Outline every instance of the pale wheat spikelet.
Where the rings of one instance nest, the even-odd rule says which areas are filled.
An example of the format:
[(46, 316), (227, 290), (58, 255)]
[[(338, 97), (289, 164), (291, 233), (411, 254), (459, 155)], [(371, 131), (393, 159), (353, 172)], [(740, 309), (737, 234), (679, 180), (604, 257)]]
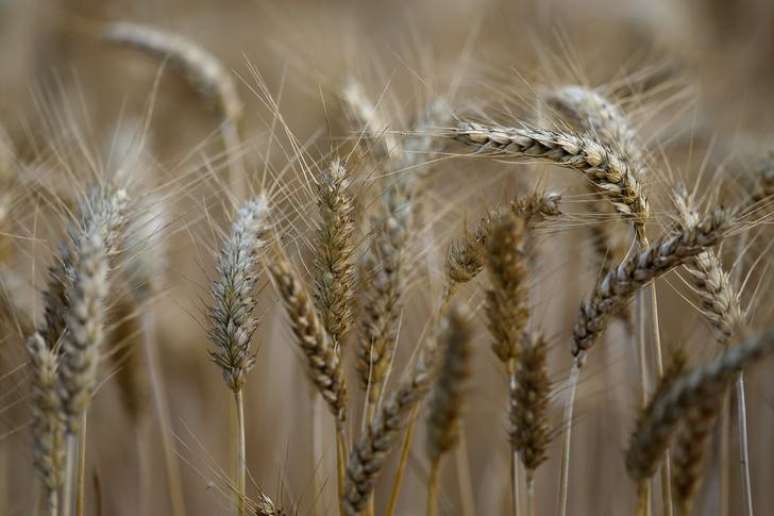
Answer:
[(287, 513), (281, 509), (278, 509), (270, 497), (261, 491), (254, 502), (255, 508), (253, 514), (256, 516), (286, 516)]
[(343, 425), (346, 419), (347, 392), (341, 363), (338, 352), (319, 319), (311, 300), (285, 257), (280, 255), (269, 267), (274, 284), (283, 302), (297, 344), (306, 358), (307, 368), (310, 378), (329, 407), (339, 426)]
[(187, 78), (203, 96), (213, 102), (222, 118), (235, 122), (241, 117), (242, 107), (235, 83), (231, 75), (218, 58), (192, 41), (179, 35), (148, 26), (126, 22), (109, 23), (102, 34), (105, 39), (118, 44), (131, 46), (153, 55), (169, 59), (172, 64), (177, 66), (185, 73)]
[(588, 137), (568, 133), (530, 128), (488, 126), (471, 122), (461, 122), (451, 134), (457, 140), (477, 148), (479, 152), (488, 154), (540, 159), (567, 168), (577, 170), (587, 179), (599, 188), (622, 216), (631, 220), (639, 235), (643, 232), (643, 227), (649, 216), (649, 207), (647, 199), (642, 191), (640, 181), (630, 164), (626, 161), (614, 150)]
[(266, 245), (266, 239), (269, 231), (268, 206), (265, 196), (258, 196), (243, 205), (238, 211), (229, 236), (223, 245), (218, 258), (218, 276), (212, 286), (212, 304), (209, 308), (209, 317), (212, 324), (208, 335), (213, 346), (210, 352), (211, 359), (222, 369), (224, 381), (234, 393), (239, 392), (245, 381), (246, 375), (254, 365), (255, 357), (251, 347), (252, 338), (258, 323), (254, 310), (260, 257)]
[[(637, 480), (652, 476), (655, 472), (659, 460), (668, 444), (654, 439), (644, 443), (638, 448), (631, 448), (626, 460), (626, 465), (630, 475)], [(664, 395), (671, 387), (677, 378), (687, 369), (687, 355), (679, 348), (673, 351), (666, 369), (659, 379), (655, 390), (649, 402), (642, 408), (637, 420), (636, 427), (651, 417), (655, 406), (655, 400)]]
[(108, 256), (116, 255), (118, 243), (126, 220), (126, 214), (129, 204), (129, 198), (125, 189), (107, 185), (92, 187), (80, 205), (77, 219), (68, 229), (69, 241), (60, 242), (56, 262), (49, 268), (47, 286), (43, 294), (44, 308), (44, 326), (38, 330), (50, 349), (55, 348), (65, 329), (65, 316), (71, 304), (66, 292), (74, 276), (74, 259), (72, 245), (78, 240), (80, 232), (85, 230), (90, 224), (97, 224), (93, 231), (99, 231)]
[(349, 455), (344, 490), (344, 512), (349, 516), (357, 516), (362, 512), (373, 492), (375, 484), (385, 464), (390, 451), (394, 448), (414, 409), (422, 400), (431, 386), (437, 368), (438, 356), (436, 338), (432, 337), (423, 343), (417, 359), (408, 377), (398, 385), (397, 389), (387, 395), (365, 434), (359, 440)]
[(108, 289), (107, 277), (108, 269), (107, 249), (102, 235), (105, 234), (104, 225), (97, 222), (92, 227), (87, 228), (76, 243), (72, 282), (65, 290), (69, 305), (65, 318), (67, 330), (63, 338), (59, 388), (62, 401), (62, 408), (66, 417), (67, 431), (72, 434), (77, 433), (81, 422), (81, 417), (89, 405), (97, 380), (97, 371), (104, 331), (104, 304)]
[(352, 296), (354, 291), (353, 236), (354, 227), (353, 214), (353, 198), (350, 192), (350, 182), (343, 164), (336, 159), (322, 175), (317, 186), (318, 192), (318, 204), (321, 220), (315, 259), (316, 274), (314, 296), (324, 327), (333, 341), (336, 348), (341, 346), (350, 328), (352, 320)]
[(687, 415), (688, 411), (711, 399), (717, 399), (721, 397), (728, 386), (743, 368), (774, 352), (774, 329), (747, 339), (738, 345), (727, 347), (721, 356), (704, 365), (683, 373), (674, 379), (669, 387), (656, 394), (648, 405), (649, 409), (639, 421), (630, 439), (626, 455), (627, 470), (634, 480), (642, 480), (652, 475), (657, 467), (657, 463), (668, 446), (677, 424)]
[[(486, 214), (472, 231), (466, 229), (461, 239), (455, 240), (450, 244), (446, 262), (448, 289), (452, 290), (456, 288), (457, 284), (469, 282), (477, 276), (484, 268), (487, 236), (494, 221), (502, 217), (508, 211), (502, 207)], [(528, 226), (533, 226), (547, 219), (555, 218), (561, 215), (560, 205), (561, 195), (557, 193), (538, 191), (528, 196), (521, 197), (511, 202), (509, 210), (516, 215), (524, 218)]]
[(27, 350), (32, 370), (32, 433), (34, 444), (33, 450), (35, 468), (48, 492), (54, 496), (61, 486), (64, 475), (64, 427), (61, 410), (61, 401), (57, 389), (58, 353), (49, 348), (44, 338), (37, 332), (27, 339)]
[(725, 211), (716, 210), (694, 227), (666, 234), (657, 240), (647, 249), (634, 253), (617, 267), (606, 274), (596, 286), (589, 300), (582, 304), (574, 327), (573, 336), (572, 354), (577, 357), (590, 349), (598, 338), (606, 329), (609, 316), (627, 304), (640, 288), (710, 247), (719, 243), (730, 226), (730, 217)]
[(440, 344), (443, 355), (438, 377), (429, 400), (429, 408), (427, 433), (427, 454), (432, 464), (439, 461), (442, 455), (455, 447), (459, 439), (460, 419), (463, 411), (468, 380), (471, 374), (470, 368), (472, 331), (468, 313), (457, 305), (451, 309), (447, 318), (447, 324), (440, 337)]
[(519, 344), (529, 319), (528, 262), (524, 220), (514, 215), (510, 215), (497, 222), (492, 229), (487, 242), (487, 267), (491, 285), (487, 291), (485, 309), (490, 333), (492, 337), (492, 349), (502, 362), (507, 363), (517, 356)]
[[(727, 345), (734, 334), (740, 331), (743, 325), (743, 316), (739, 301), (738, 294), (731, 285), (729, 274), (725, 272), (716, 251), (710, 249), (694, 256), (684, 264), (694, 291), (699, 296), (702, 311), (710, 323), (720, 344)], [(700, 215), (693, 206), (692, 201), (685, 189), (681, 188), (675, 196), (675, 203), (678, 211), (680, 227), (690, 230), (700, 223)]]
[(548, 409), (550, 393), (550, 384), (547, 368), (547, 343), (541, 334), (527, 332), (522, 339), (515, 362), (510, 387), (509, 398), (510, 402), (509, 413), (510, 422), (509, 435), (512, 447), (519, 455), (529, 477), (533, 477), (534, 471), (547, 459), (547, 450), (551, 437), (548, 421)]

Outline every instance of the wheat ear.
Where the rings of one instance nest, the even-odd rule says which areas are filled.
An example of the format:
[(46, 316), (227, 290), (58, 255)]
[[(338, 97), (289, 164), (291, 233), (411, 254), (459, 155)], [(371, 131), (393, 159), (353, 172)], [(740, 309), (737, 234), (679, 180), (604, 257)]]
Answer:
[(39, 333), (35, 333), (27, 341), (27, 350), (33, 370), (32, 391), (33, 395), (32, 404), (32, 433), (34, 444), (34, 465), (46, 490), (49, 515), (55, 516), (59, 513), (58, 498), (64, 475), (64, 429), (61, 410), (61, 400), (57, 391), (58, 359), (57, 352), (48, 347), (45, 340)]
[(321, 323), (314, 306), (297, 275), (293, 272), (287, 259), (282, 253), (278, 254), (269, 268), (275, 286), (282, 300), (297, 343), (305, 357), (310, 378), (327, 404), (336, 421), (337, 426), (342, 427), (346, 420), (346, 410), (347, 392), (339, 355), (330, 337)]
[(356, 516), (362, 512), (372, 495), (376, 481), (384, 466), (388, 455), (399, 439), (401, 432), (407, 425), (414, 410), (424, 397), (431, 386), (438, 363), (437, 340), (432, 336), (422, 344), (418, 357), (408, 377), (398, 385), (395, 391), (388, 394), (367, 430), (350, 453), (348, 462), (345, 487), (344, 511), (349, 516)]
[(214, 106), (219, 116), (222, 120), (221, 133), (226, 150), (229, 156), (230, 175), (229, 180), (232, 194), (239, 200), (243, 194), (245, 173), (239, 148), (241, 140), (238, 127), (243, 108), (234, 79), (222, 62), (213, 54), (188, 38), (152, 27), (135, 23), (119, 22), (108, 24), (103, 32), (103, 38), (114, 43), (133, 47), (151, 55), (168, 60), (182, 71), (187, 79), (205, 100)]
[(211, 323), (209, 337), (212, 347), (209, 352), (213, 362), (221, 368), (224, 380), (233, 394), (236, 407), (235, 441), (237, 446), (236, 510), (239, 516), (245, 516), (246, 460), (243, 397), (242, 390), (247, 374), (255, 364), (255, 355), (251, 348), (253, 335), (259, 323), (255, 314), (255, 294), (258, 278), (260, 257), (265, 248), (269, 229), (267, 200), (261, 195), (245, 203), (238, 211), (229, 236), (223, 245), (218, 258), (218, 276), (212, 287), (212, 304), (208, 310)]
[(598, 338), (606, 329), (609, 315), (630, 301), (639, 289), (666, 273), (721, 241), (725, 232), (730, 228), (730, 216), (724, 210), (717, 210), (693, 227), (668, 233), (657, 240), (648, 248), (632, 255), (602, 278), (595, 288), (589, 300), (582, 304), (573, 332), (572, 355), (582, 360)]
[(591, 138), (570, 133), (528, 128), (489, 126), (472, 122), (461, 122), (451, 134), (455, 139), (478, 149), (479, 153), (538, 159), (581, 172), (583, 176), (600, 189), (621, 215), (631, 221), (638, 235), (644, 234), (644, 225), (649, 216), (649, 205), (647, 199), (643, 193), (640, 181), (632, 167), (614, 150)]
[(727, 348), (721, 356), (704, 365), (680, 374), (671, 381), (668, 387), (656, 392), (649, 404), (648, 409), (639, 420), (633, 433), (626, 454), (627, 470), (634, 480), (639, 480), (652, 475), (662, 454), (658, 450), (663, 450), (668, 446), (676, 425), (687, 415), (688, 410), (701, 404), (711, 398), (716, 399), (722, 396), (724, 391), (740, 370), (774, 352), (774, 329), (747, 339), (738, 345)]
[(427, 512), (428, 516), (436, 516), (438, 512), (437, 501), (441, 458), (455, 447), (460, 439), (461, 416), (464, 409), (465, 393), (470, 375), (470, 363), (471, 355), (470, 342), (472, 335), (468, 314), (462, 307), (456, 306), (451, 308), (447, 317), (447, 326), (441, 336), (440, 344), (443, 356), (437, 380), (433, 388), (429, 402), (429, 412), (427, 422), (427, 453), (430, 464), (430, 475), (428, 481), (428, 489)]
[(321, 219), (321, 225), (318, 236), (318, 251), (315, 258), (316, 273), (314, 296), (324, 327), (336, 348), (340, 348), (351, 327), (354, 279), (354, 266), (352, 262), (354, 245), (353, 240), (354, 225), (353, 214), (353, 198), (350, 192), (350, 182), (345, 167), (339, 160), (335, 160), (323, 173), (317, 186), (318, 192), (318, 207)]

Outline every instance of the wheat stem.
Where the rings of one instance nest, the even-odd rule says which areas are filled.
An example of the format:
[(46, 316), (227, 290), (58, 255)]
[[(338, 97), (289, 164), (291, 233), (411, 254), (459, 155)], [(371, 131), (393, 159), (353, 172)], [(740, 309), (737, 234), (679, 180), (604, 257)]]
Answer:
[(743, 493), (746, 516), (753, 516), (752, 485), (750, 469), (750, 464), (748, 438), (746, 401), (744, 379), (743, 372), (740, 372), (735, 384), (736, 388), (738, 417), (737, 421), (738, 425), (739, 441), (740, 464), (743, 486)]
[(86, 436), (87, 410), (82, 413), (82, 422), (78, 432), (78, 467), (77, 486), (76, 509), (76, 516), (83, 516), (85, 512), (85, 482), (86, 460)]
[(403, 440), (400, 458), (393, 483), (387, 508), (385, 512), (385, 516), (393, 516), (396, 509), (400, 491), (412, 444), (416, 426), (418, 406), (413, 409), (407, 429)]
[(236, 412), (236, 441), (237, 445), (236, 456), (236, 465), (237, 469), (236, 476), (236, 488), (237, 516), (247, 516), (245, 500), (246, 498), (246, 452), (245, 431), (244, 410), (243, 393), (241, 388), (234, 393)]
[(66, 436), (66, 465), (62, 496), (62, 516), (69, 516), (72, 514), (74, 481), (73, 477), (75, 472), (76, 462), (75, 456), (78, 451), (78, 436), (69, 432)]
[(572, 423), (574, 408), (574, 404), (578, 382), (581, 370), (581, 366), (585, 352), (581, 352), (576, 358), (573, 363), (568, 380), (568, 394), (565, 406), (563, 420), (565, 437), (564, 439), (563, 450), (560, 468), (561, 473), (558, 498), (559, 502), (559, 514), (562, 516), (567, 516), (570, 464), (572, 436)]
[(439, 458), (431, 463), (427, 486), (427, 508), (426, 512), (427, 516), (438, 516), (438, 490), (440, 466), (440, 456)]
[(186, 512), (181, 477), (175, 444), (171, 437), (171, 426), (166, 391), (160, 369), (159, 358), (157, 352), (156, 325), (156, 318), (155, 311), (151, 305), (142, 313), (141, 318), (143, 344), (155, 411), (158, 419), (165, 465), (165, 470), (168, 492), (173, 516), (184, 516)]
[(336, 431), (336, 439), (337, 455), (336, 459), (337, 463), (337, 491), (339, 510), (341, 516), (345, 516), (344, 507), (344, 486), (346, 474), (347, 447), (345, 434), (343, 426), (337, 424)]

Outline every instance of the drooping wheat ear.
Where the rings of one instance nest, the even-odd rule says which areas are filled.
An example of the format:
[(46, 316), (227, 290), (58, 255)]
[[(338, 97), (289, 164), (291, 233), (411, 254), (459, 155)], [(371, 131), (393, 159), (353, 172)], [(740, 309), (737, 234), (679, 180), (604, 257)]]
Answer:
[(347, 468), (344, 496), (344, 511), (349, 516), (357, 516), (362, 512), (373, 492), (375, 484), (386, 462), (389, 453), (398, 441), (402, 431), (410, 421), (412, 412), (422, 400), (431, 386), (437, 369), (438, 355), (436, 337), (431, 337), (423, 343), (417, 359), (408, 377), (398, 385), (397, 389), (387, 395), (365, 434), (360, 439), (350, 453)]
[(469, 317), (465, 309), (455, 305), (448, 313), (446, 326), (440, 337), (440, 344), (443, 356), (437, 381), (434, 386), (429, 403), (427, 446), (428, 457), (431, 463), (439, 461), (442, 455), (454, 448), (459, 440), (459, 431), (460, 419), (463, 411), (467, 384), (471, 373), (470, 368), (471, 349), (470, 342), (472, 334)]
[(318, 190), (318, 207), (322, 221), (318, 237), (318, 247), (315, 259), (316, 274), (314, 296), (324, 327), (337, 349), (342, 345), (352, 323), (352, 299), (354, 283), (354, 265), (352, 261), (354, 245), (353, 240), (354, 223), (353, 216), (353, 197), (349, 190), (350, 182), (345, 168), (339, 160), (335, 160), (322, 175), (317, 186)]
[(337, 425), (342, 426), (346, 419), (347, 392), (338, 350), (322, 325), (311, 300), (285, 257), (282, 253), (268, 266), (275, 286), (282, 300), (298, 345), (306, 358), (309, 375), (337, 421)]
[[(474, 279), (484, 268), (486, 252), (486, 239), (494, 220), (500, 219), (507, 210), (503, 209), (496, 209), (486, 214), (472, 231), (466, 229), (461, 239), (454, 240), (449, 247), (446, 263), (448, 290), (453, 292), (459, 284), (468, 282)], [(524, 218), (529, 227), (548, 219), (557, 217), (562, 214), (560, 208), (561, 195), (553, 192), (542, 192), (538, 191), (529, 196), (521, 197), (513, 201), (510, 206), (510, 211), (516, 215)]]
[[(659, 379), (655, 390), (649, 403), (642, 408), (637, 420), (636, 427), (640, 427), (642, 423), (651, 417), (655, 406), (655, 400), (664, 395), (670, 389), (677, 378), (684, 373), (687, 367), (687, 356), (681, 348), (674, 349), (664, 373)], [(655, 472), (662, 453), (668, 446), (663, 443), (652, 441), (638, 449), (631, 449), (626, 462), (629, 473), (634, 479), (638, 480), (652, 476)]]
[(513, 377), (510, 387), (510, 407), (509, 414), (510, 422), (509, 435), (513, 449), (517, 451), (529, 477), (533, 475), (535, 470), (547, 459), (547, 450), (551, 437), (548, 422), (548, 408), (550, 393), (550, 383), (547, 370), (547, 344), (543, 336), (532, 332), (526, 332), (522, 340), (515, 362)]
[(491, 231), (487, 244), (487, 265), (491, 286), (486, 293), (486, 303), (485, 307), (489, 330), (492, 337), (492, 349), (500, 360), (506, 364), (516, 358), (521, 340), (529, 318), (528, 269), (524, 220), (514, 215), (509, 215), (498, 221)]
[(235, 394), (240, 391), (246, 379), (246, 375), (256, 362), (251, 346), (252, 338), (258, 324), (255, 314), (255, 292), (258, 279), (260, 257), (266, 246), (266, 241), (270, 228), (268, 218), (269, 210), (266, 198), (260, 195), (245, 203), (239, 210), (229, 235), (220, 252), (217, 266), (218, 276), (212, 287), (212, 304), (209, 308), (209, 317), (212, 324), (209, 335), (212, 348), (209, 353), (212, 359), (222, 370), (224, 381)]
[(530, 128), (488, 126), (472, 122), (461, 122), (451, 134), (454, 138), (468, 145), (476, 147), (482, 153), (544, 160), (566, 168), (577, 170), (603, 192), (606, 197), (623, 217), (631, 220), (638, 234), (643, 234), (645, 224), (649, 215), (649, 206), (636, 172), (628, 162), (621, 157), (617, 151), (589, 137), (560, 132)]
[(64, 473), (64, 427), (61, 410), (61, 401), (57, 390), (58, 352), (48, 348), (45, 340), (38, 332), (27, 339), (27, 350), (32, 368), (32, 432), (34, 443), (33, 451), (35, 468), (48, 492), (50, 501), (56, 502), (57, 493), (62, 484)]
[(694, 496), (701, 480), (706, 448), (716, 420), (722, 406), (722, 397), (708, 397), (699, 401), (698, 405), (688, 409), (678, 429), (675, 439), (672, 456), (672, 484), (678, 516), (689, 516)]
[[(685, 264), (685, 268), (688, 273), (691, 285), (701, 301), (701, 309), (715, 332), (718, 342), (723, 345), (727, 345), (732, 337), (742, 329), (743, 323), (743, 316), (739, 301), (738, 294), (731, 285), (731, 279), (725, 271), (717, 254), (714, 250), (706, 250), (689, 259)], [(688, 230), (696, 227), (700, 222), (700, 215), (693, 206), (693, 202), (685, 189), (681, 187), (675, 195), (675, 204), (677, 208), (681, 227)]]
[(574, 357), (581, 358), (594, 344), (596, 340), (606, 329), (609, 316), (621, 307), (626, 305), (640, 288), (707, 249), (719, 243), (730, 226), (731, 221), (728, 213), (722, 210), (715, 210), (704, 220), (692, 227), (669, 233), (656, 240), (650, 247), (638, 253), (634, 253), (617, 267), (606, 274), (596, 286), (589, 300), (583, 303), (574, 327), (572, 351)]
[[(612, 102), (593, 90), (577, 85), (568, 85), (549, 92), (545, 101), (558, 112), (564, 122), (569, 123), (570, 127), (581, 133), (586, 133), (604, 145), (616, 150), (622, 159), (629, 163), (637, 177), (641, 180), (647, 174), (647, 170), (640, 145), (637, 141), (636, 134), (622, 110)], [(590, 225), (592, 247), (596, 260), (596, 270), (606, 273), (612, 265), (622, 259), (628, 248), (628, 239), (621, 237), (618, 227), (608, 222)], [(594, 211), (605, 214), (607, 209), (598, 200), (594, 205)], [(590, 184), (590, 192), (601, 192), (598, 188)]]
[(108, 23), (103, 32), (103, 38), (116, 44), (129, 46), (162, 59), (167, 59), (170, 63), (183, 72), (186, 78), (207, 104), (213, 106), (222, 122), (220, 131), (228, 160), (229, 175), (228, 180), (231, 193), (236, 199), (241, 200), (245, 189), (245, 171), (241, 151), (241, 138), (239, 128), (239, 121), (242, 115), (243, 107), (235, 82), (231, 74), (217, 57), (191, 40), (179, 35), (148, 26), (129, 22)]
[(636, 134), (622, 110), (612, 102), (600, 94), (591, 89), (577, 85), (568, 85), (549, 92), (545, 99), (548, 105), (555, 109), (564, 121), (568, 122), (573, 129), (588, 133), (604, 144), (617, 150), (623, 158), (639, 169), (640, 178), (644, 175), (642, 150), (637, 141)]
[(659, 460), (668, 446), (677, 424), (686, 418), (690, 410), (712, 399), (719, 400), (727, 387), (742, 369), (774, 351), (774, 330), (769, 330), (763, 334), (747, 339), (740, 344), (726, 348), (722, 355), (703, 366), (692, 369), (677, 376), (668, 387), (656, 393), (648, 404), (648, 408), (639, 419), (635, 429), (631, 436), (626, 454), (626, 463), (627, 471), (633, 479), (639, 481), (649, 477), (656, 471)]
[(204, 97), (212, 102), (222, 117), (235, 122), (241, 117), (242, 107), (233, 78), (218, 58), (192, 41), (179, 35), (148, 26), (129, 22), (108, 23), (103, 32), (103, 37), (107, 40), (122, 45), (130, 46), (159, 57), (167, 59), (182, 70), (190, 82)]

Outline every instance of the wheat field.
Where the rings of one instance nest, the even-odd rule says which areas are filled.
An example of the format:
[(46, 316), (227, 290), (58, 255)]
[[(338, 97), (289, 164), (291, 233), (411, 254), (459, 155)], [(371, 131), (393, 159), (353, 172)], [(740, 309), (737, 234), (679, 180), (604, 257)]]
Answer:
[(0, 0), (0, 515), (469, 516), (617, 516), (766, 515), (772, 512), (774, 396), (774, 291), (772, 287), (774, 200), (774, 73), (774, 7), (764, 0), (589, 0), (246, 1), (180, 0), (146, 1)]

